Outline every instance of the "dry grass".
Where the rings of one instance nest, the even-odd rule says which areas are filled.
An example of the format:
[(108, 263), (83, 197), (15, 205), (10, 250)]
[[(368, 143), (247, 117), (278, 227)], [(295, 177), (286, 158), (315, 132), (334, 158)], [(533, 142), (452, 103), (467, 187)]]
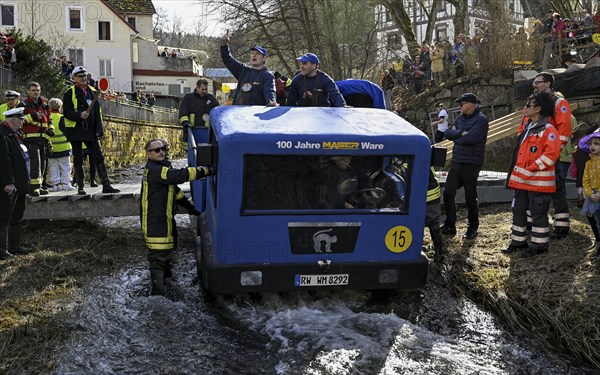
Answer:
[(512, 216), (509, 205), (483, 207), (479, 235), (474, 243), (463, 242), (459, 235), (446, 241), (448, 255), (443, 274), (449, 284), (458, 291), (486, 305), (498, 314), (511, 329), (529, 333), (546, 344), (551, 349), (566, 353), (596, 367), (600, 367), (600, 261), (591, 259), (587, 251), (592, 242), (593, 236), (586, 219), (580, 216), (578, 208), (571, 206), (571, 234), (565, 239), (551, 242), (550, 252), (531, 258), (522, 258), (517, 254), (505, 255), (500, 252), (510, 243), (510, 228)]
[(51, 373), (57, 371), (53, 359), (70, 333), (75, 327), (69, 327), (66, 318), (70, 310), (76, 305), (73, 300), (74, 293), (86, 278), (110, 273), (121, 267), (131, 259), (145, 254), (140, 232), (137, 228), (106, 229), (87, 221), (31, 221), (24, 232), (26, 242), (34, 245), (39, 250), (24, 257), (14, 257), (8, 261), (0, 262), (0, 359), (0, 374)]

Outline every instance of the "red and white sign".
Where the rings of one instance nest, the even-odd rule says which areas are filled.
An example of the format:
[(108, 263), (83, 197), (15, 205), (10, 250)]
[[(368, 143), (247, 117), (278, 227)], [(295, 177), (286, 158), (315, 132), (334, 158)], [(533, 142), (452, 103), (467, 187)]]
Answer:
[(104, 77), (101, 77), (98, 82), (98, 87), (100, 91), (104, 93), (108, 91), (110, 87), (110, 83), (108, 78)]

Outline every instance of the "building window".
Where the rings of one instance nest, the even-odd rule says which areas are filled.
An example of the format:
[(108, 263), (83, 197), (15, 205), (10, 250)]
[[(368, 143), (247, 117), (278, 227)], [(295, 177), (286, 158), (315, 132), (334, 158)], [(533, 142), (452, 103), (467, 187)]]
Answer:
[(442, 27), (444, 28), (437, 28), (436, 31), (436, 40), (439, 41), (444, 41), (448, 40), (447, 27)]
[(112, 40), (111, 37), (111, 23), (108, 21), (98, 21), (98, 40), (103, 41), (108, 41)]
[(99, 61), (99, 73), (101, 77), (112, 77), (112, 59), (106, 58), (100, 58)]
[(127, 21), (135, 30), (136, 28), (136, 18), (134, 17), (127, 17)]
[(82, 9), (77, 9), (69, 8), (68, 11), (68, 30), (75, 30), (79, 31), (83, 30), (82, 15)]
[(82, 66), (84, 65), (83, 56), (83, 49), (68, 49), (68, 60), (74, 62), (72, 63), (76, 66)]
[(511, 14), (514, 14), (515, 12), (515, 3), (514, 1), (510, 1), (508, 5), (509, 10)]
[(390, 47), (399, 47), (400, 45), (400, 38), (399, 34), (394, 33), (390, 33), (388, 34), (387, 35), (387, 46)]
[(446, 9), (446, 2), (443, 0), (439, 2), (438, 5), (437, 11), (440, 12), (444, 12)]
[(14, 27), (15, 25), (15, 6), (13, 5), (1, 5), (1, 26), (4, 27)]

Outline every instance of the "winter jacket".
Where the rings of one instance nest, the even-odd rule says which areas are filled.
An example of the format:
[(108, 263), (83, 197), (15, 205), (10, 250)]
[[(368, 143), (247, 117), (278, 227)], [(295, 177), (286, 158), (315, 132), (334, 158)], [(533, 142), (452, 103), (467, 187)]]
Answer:
[(548, 117), (540, 119), (536, 124), (529, 120), (527, 124), (517, 138), (510, 170), (507, 179), (509, 188), (538, 192), (554, 192), (556, 189), (556, 184), (555, 165), (559, 159), (561, 145), (556, 128), (550, 123)]
[[(479, 108), (476, 108), (474, 112), (470, 115), (462, 114), (456, 118), (453, 129), (449, 129), (444, 132), (445, 138), (454, 142), (452, 157), (452, 162), (455, 163), (482, 166), (484, 161), (486, 143), (489, 125), (487, 117), (480, 112)], [(460, 135), (464, 131), (468, 132), (464, 135)]]
[[(233, 105), (267, 105), (268, 103), (276, 101), (275, 86), (275, 79), (272, 73), (265, 67), (259, 70), (255, 69), (236, 60), (231, 54), (228, 45), (223, 45), (220, 50), (223, 63), (238, 81), (233, 100)], [(249, 91), (244, 90), (249, 89)]]

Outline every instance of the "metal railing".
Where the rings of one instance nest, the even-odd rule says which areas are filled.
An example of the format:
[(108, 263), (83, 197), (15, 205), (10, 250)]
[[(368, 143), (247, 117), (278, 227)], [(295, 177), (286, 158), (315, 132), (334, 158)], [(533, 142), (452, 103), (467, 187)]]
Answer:
[(135, 121), (173, 125), (179, 124), (178, 117), (178, 112), (179, 111), (162, 107), (152, 107), (142, 106), (138, 103), (127, 100), (128, 101), (120, 101), (100, 100), (103, 116), (108, 116), (121, 119), (125, 119)]

